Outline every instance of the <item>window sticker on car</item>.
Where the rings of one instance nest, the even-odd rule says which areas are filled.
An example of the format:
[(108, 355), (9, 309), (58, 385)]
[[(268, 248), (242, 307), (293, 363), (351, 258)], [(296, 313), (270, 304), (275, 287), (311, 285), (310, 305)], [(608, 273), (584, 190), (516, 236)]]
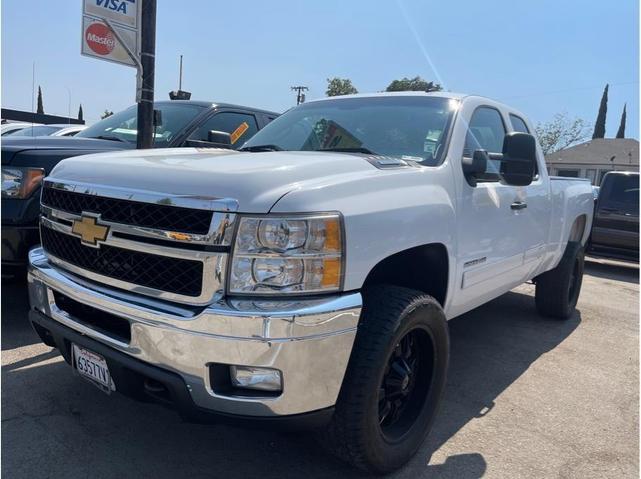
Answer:
[(436, 143), (431, 140), (427, 139), (424, 142), (424, 152), (433, 157), (436, 149)]
[(249, 124), (246, 122), (242, 122), (231, 134), (231, 144), (234, 144), (249, 128)]

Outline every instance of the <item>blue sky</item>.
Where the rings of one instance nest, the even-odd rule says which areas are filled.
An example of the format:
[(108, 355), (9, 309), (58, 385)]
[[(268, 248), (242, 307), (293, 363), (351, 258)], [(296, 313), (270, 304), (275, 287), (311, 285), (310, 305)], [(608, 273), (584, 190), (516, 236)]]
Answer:
[[(419, 76), (441, 82), (447, 90), (486, 95), (513, 105), (527, 114), (535, 122), (549, 120), (555, 113), (565, 111), (593, 124), (605, 82), (610, 84), (606, 137), (615, 135), (623, 106), (627, 102), (627, 136), (639, 138), (639, 73), (638, 6), (637, 0), (545, 0), (517, 1), (512, 0), (456, 1), (413, 0), (367, 1), (363, 0), (285, 1), (245, 0), (241, 2), (158, 0), (156, 76), (156, 99), (167, 99), (168, 90), (177, 89), (178, 55), (184, 54), (185, 70), (182, 88), (193, 92), (192, 98), (236, 103), (283, 111), (296, 102), (290, 85), (308, 85), (308, 98), (324, 97), (327, 77), (349, 77), (360, 92), (382, 91), (394, 78)], [(32, 63), (36, 64), (36, 85), (42, 85), (46, 113), (67, 115), (70, 95), (73, 116), (82, 102), (86, 120), (95, 121), (106, 108), (117, 112), (135, 101), (135, 69), (80, 56), (81, 0), (3, 0), (2, 5), (2, 106), (31, 110)]]

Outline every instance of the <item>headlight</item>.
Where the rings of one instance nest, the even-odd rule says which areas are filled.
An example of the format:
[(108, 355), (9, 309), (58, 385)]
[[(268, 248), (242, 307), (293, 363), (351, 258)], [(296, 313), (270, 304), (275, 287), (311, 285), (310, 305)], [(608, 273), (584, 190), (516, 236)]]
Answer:
[(36, 188), (40, 183), (44, 175), (44, 170), (39, 168), (6, 167), (2, 167), (2, 198), (16, 198), (20, 199), (27, 198)]
[(336, 214), (324, 214), (306, 217), (296, 216), (270, 217), (242, 217), (237, 231), (232, 260), (229, 287), (229, 293), (269, 294), (278, 293), (299, 294), (336, 291), (340, 289), (343, 273), (342, 228), (340, 215)]

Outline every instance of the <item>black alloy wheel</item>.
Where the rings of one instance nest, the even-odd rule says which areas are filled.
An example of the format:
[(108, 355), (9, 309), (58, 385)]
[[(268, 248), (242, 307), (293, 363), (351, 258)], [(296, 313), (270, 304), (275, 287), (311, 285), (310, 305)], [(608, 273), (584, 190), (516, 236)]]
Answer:
[(429, 391), (433, 375), (434, 361), (433, 355), (434, 349), (428, 332), (419, 327), (406, 333), (396, 346), (389, 358), (379, 390), (378, 401), (379, 422), (383, 435), (389, 440), (399, 439), (405, 433), (414, 422), (420, 411)]

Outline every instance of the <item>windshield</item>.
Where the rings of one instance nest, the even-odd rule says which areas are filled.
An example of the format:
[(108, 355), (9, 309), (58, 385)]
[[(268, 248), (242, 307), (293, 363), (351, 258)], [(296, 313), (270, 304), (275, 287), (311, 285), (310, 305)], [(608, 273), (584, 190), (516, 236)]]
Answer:
[(243, 149), (259, 151), (261, 146), (266, 146), (265, 150), (321, 151), (325, 150), (369, 153), (398, 157), (423, 162), (428, 165), (437, 165), (443, 153), (447, 133), (456, 104), (451, 99), (439, 97), (399, 96), (383, 96), (379, 97), (349, 98), (322, 101), (305, 104), (290, 110), (273, 121), (244, 144)]
[[(181, 133), (184, 129), (205, 107), (192, 104), (168, 103), (164, 104), (156, 104), (154, 108), (161, 111), (162, 123), (155, 128), (154, 147), (166, 147), (177, 134)], [(136, 142), (137, 132), (137, 106), (133, 106), (106, 118), (78, 133), (75, 137), (111, 139), (117, 141)]]
[(44, 125), (40, 126), (35, 126), (29, 127), (16, 131), (9, 133), (13, 137), (20, 137), (43, 136), (47, 136), (65, 127), (60, 126), (49, 126)]

